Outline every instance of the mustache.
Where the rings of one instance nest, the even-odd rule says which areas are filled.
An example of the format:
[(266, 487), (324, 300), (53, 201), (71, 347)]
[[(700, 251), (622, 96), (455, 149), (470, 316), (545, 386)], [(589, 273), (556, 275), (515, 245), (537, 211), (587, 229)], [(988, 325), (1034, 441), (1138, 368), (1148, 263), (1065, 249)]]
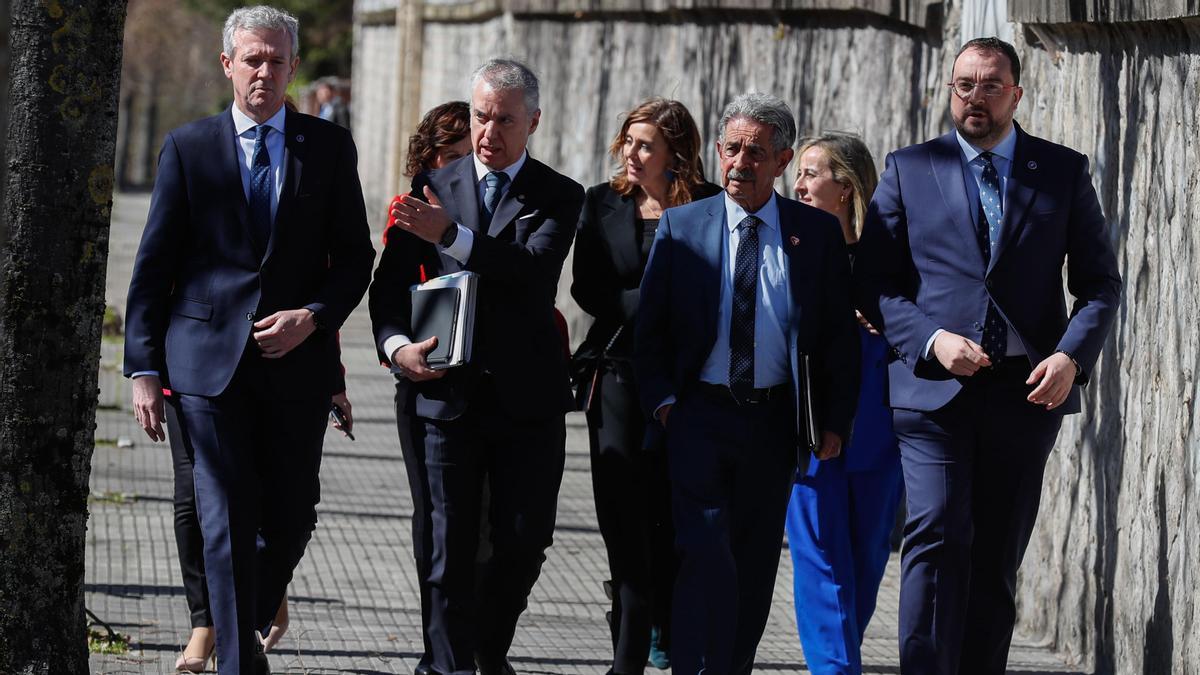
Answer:
[(727, 180), (750, 181), (754, 181), (754, 175), (753, 171), (747, 169), (745, 170), (740, 170), (733, 168), (726, 173)]

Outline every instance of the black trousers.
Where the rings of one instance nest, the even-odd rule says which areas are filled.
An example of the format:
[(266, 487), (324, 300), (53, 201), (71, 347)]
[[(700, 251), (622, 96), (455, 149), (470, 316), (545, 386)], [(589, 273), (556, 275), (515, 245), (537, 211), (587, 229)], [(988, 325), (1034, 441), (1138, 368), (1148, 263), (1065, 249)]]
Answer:
[[(474, 675), (477, 661), (492, 668), (505, 660), (520, 615), (527, 606), (527, 597), (540, 574), (545, 550), (551, 545), (565, 455), (565, 419), (561, 414), (539, 421), (516, 421), (505, 415), (489, 378), (483, 378), (464, 414), (449, 422), (415, 417), (413, 427), (414, 445), (423, 447), (430, 499), (430, 568), (425, 580), (429, 587), (430, 621), (428, 627), (434, 669), (446, 675)], [(490, 489), (490, 519), (493, 551), (482, 578), (477, 582), (476, 560), (479, 548), (480, 507), (485, 481)]]
[(642, 674), (645, 668), (653, 626), (659, 628), (663, 648), (669, 644), (671, 601), (677, 566), (665, 448), (643, 449), (645, 424), (631, 373), (605, 368), (597, 384), (597, 391), (588, 415), (592, 484), (599, 528), (605, 542), (611, 578), (612, 602), (610, 625), (613, 648), (613, 673), (621, 675)]
[(432, 541), (431, 507), (424, 453), (424, 447), (414, 444), (413, 431), (414, 420), (406, 411), (410, 380), (396, 375), (395, 407), (398, 436), (413, 504), (412, 527), (413, 547), (420, 597), (423, 650), (419, 664), (429, 666), (432, 662), (432, 653), (428, 628), (430, 621), (430, 602), (428, 578), (431, 566)]
[(169, 443), (171, 448), (174, 478), (174, 529), (182, 580), (192, 628), (213, 626), (209, 604), (203, 557), (203, 541), (197, 514), (193, 473), (194, 449), (183, 430), (179, 400), (173, 395), (165, 400), (165, 413)]

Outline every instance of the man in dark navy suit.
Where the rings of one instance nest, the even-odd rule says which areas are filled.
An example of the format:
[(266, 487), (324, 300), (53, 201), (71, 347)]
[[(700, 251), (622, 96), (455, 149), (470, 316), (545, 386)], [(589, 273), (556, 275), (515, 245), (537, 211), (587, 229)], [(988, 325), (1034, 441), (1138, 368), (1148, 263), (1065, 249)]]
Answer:
[(284, 108), (285, 91), (297, 69), (298, 22), (285, 12), (261, 6), (235, 10), (225, 23), (221, 61), (233, 85), (234, 103), (229, 110), (169, 132), (161, 152), (151, 208), (135, 262), (128, 298), (124, 372), (133, 378), (133, 404), (138, 421), (152, 440), (162, 440), (163, 386), (178, 394), (184, 430), (195, 451), (195, 491), (204, 542), (204, 559), (221, 673), (266, 672), (266, 663), (254, 631), (266, 634), (316, 522), (322, 442), (332, 395), (343, 389), (336, 332), (367, 289), (374, 255), (357, 173), (356, 149), (346, 129)]
[[(792, 159), (796, 129), (790, 109), (776, 97), (748, 93), (729, 103), (722, 116), (718, 144), (724, 193), (664, 211), (641, 286), (634, 356), (636, 373), (652, 433), (666, 433), (673, 515), (681, 564), (674, 593), (672, 667), (675, 673), (749, 673), (770, 609), (790, 489), (798, 463), (804, 469), (812, 452), (822, 459), (838, 456), (849, 435), (859, 380), (859, 336), (851, 299), (848, 256), (838, 220), (824, 211), (778, 196), (772, 186)], [(802, 402), (805, 361), (810, 368), (815, 420), (808, 419)], [(799, 445), (810, 422), (822, 431), (816, 448)]]
[[(1027, 134), (1011, 119), (1021, 98), (1019, 58), (1011, 45), (992, 37), (968, 41), (957, 55), (949, 88), (955, 132), (890, 154), (862, 235), (856, 269), (861, 271), (862, 307), (897, 352), (889, 367), (890, 398), (906, 483), (908, 512), (903, 553), (900, 619), (901, 668), (904, 673), (983, 675), (1004, 673), (1015, 619), (1014, 586), (1036, 517), (1044, 468), (1064, 414), (1080, 412), (1080, 387), (1089, 380), (1119, 303), (1121, 283), (1107, 227), (1089, 176), (1087, 158), (1074, 151)], [(1063, 294), (1063, 263), (1074, 304), (1068, 317)]]
[[(538, 80), (527, 66), (515, 61), (495, 58), (478, 67), (471, 79), (471, 154), (414, 180), (412, 193), (392, 205), (396, 224), (387, 241), (370, 293), (371, 316), (381, 360), (415, 383), (410, 389), (408, 412), (414, 416), (414, 447), (424, 448), (432, 528), (432, 568), (429, 572), (431, 672), (453, 675), (512, 673), (506, 657), (518, 622), (551, 543), (565, 458), (565, 414), (575, 406), (568, 382), (566, 359), (554, 312), (555, 291), (583, 203), (583, 187), (531, 157), (525, 148), (540, 119)], [(422, 269), (429, 278), (465, 270), (479, 274), (473, 353), (469, 364), (447, 370), (432, 371), (425, 360), (437, 338), (412, 334), (410, 286), (420, 280)], [(483, 481), (489, 484), (493, 553), (476, 593), (476, 566)]]

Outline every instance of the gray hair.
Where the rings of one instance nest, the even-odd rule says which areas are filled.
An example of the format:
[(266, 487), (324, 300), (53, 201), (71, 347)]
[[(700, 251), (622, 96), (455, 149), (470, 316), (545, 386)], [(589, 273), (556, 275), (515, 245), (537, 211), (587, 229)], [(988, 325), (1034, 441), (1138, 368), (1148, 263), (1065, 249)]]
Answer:
[(776, 153), (792, 146), (795, 141), (797, 132), (794, 116), (785, 102), (772, 95), (752, 92), (739, 95), (726, 106), (720, 119), (718, 134), (719, 139), (724, 140), (726, 127), (730, 121), (736, 118), (746, 118), (773, 128), (772, 145)]
[(282, 30), (287, 32), (291, 39), (291, 59), (298, 57), (298, 20), (291, 14), (283, 10), (264, 5), (244, 7), (233, 10), (226, 19), (223, 29), (223, 51), (228, 57), (233, 58), (235, 49), (234, 38), (236, 32), (242, 30), (262, 30), (271, 31)]
[(480, 65), (472, 74), (470, 80), (470, 88), (472, 93), (479, 82), (485, 82), (495, 91), (523, 90), (524, 100), (527, 114), (531, 114), (539, 109), (539, 80), (529, 67), (515, 59), (493, 58)]

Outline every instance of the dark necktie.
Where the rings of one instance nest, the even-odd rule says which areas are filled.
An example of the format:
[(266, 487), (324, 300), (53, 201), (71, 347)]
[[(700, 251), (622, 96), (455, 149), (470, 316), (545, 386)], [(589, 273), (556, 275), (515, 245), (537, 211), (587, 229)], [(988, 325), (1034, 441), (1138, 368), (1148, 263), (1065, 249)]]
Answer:
[(502, 195), (503, 189), (509, 178), (505, 172), (491, 171), (484, 177), (485, 188), (481, 218), (481, 224), (485, 227), (489, 226)]
[(252, 227), (258, 247), (265, 249), (270, 236), (271, 222), (271, 160), (266, 144), (266, 139), (271, 129), (268, 125), (258, 125), (256, 129), (256, 133), (251, 170), (249, 206)]
[[(979, 186), (980, 210), (977, 226), (977, 235), (986, 269), (990, 262), (993, 249), (999, 235), (1003, 212), (998, 173), (991, 160), (992, 152), (982, 152), (978, 158), (983, 168)], [(994, 303), (989, 299), (981, 341), (981, 345), (993, 362), (1005, 355), (1007, 347), (1007, 325)]]
[(757, 227), (761, 221), (751, 214), (738, 225), (739, 239), (735, 257), (730, 334), (729, 386), (736, 392), (754, 388), (754, 355), (756, 294), (759, 264), (759, 251)]

